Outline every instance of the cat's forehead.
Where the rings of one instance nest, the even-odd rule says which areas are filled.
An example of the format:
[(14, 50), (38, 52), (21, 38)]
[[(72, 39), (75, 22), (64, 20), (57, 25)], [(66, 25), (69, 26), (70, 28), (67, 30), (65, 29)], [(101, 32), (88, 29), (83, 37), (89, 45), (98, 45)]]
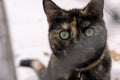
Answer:
[[(60, 27), (65, 30), (70, 29), (72, 27), (76, 27), (77, 23), (77, 19), (75, 17), (71, 17), (71, 21), (65, 21), (61, 23), (59, 24), (61, 25), (57, 25)], [(69, 20), (68, 18), (67, 20)]]
[(81, 11), (81, 9), (72, 9), (68, 11), (68, 14), (73, 17), (74, 15), (74, 17), (78, 17), (82, 16)]
[[(82, 10), (80, 9), (71, 9), (73, 10), (69, 10), (67, 13), (63, 13), (65, 14), (60, 17), (56, 19), (55, 20), (52, 25), (56, 26), (56, 28), (61, 28), (65, 30), (70, 29), (72, 27), (82, 27), (80, 26), (85, 27), (91, 24), (92, 21), (90, 21), (92, 20), (87, 17), (83, 17), (82, 15), (84, 14), (80, 12), (82, 12)], [(57, 23), (57, 24), (56, 25), (56, 23)]]
[[(78, 26), (78, 24), (80, 28), (80, 26), (85, 27), (91, 24), (91, 20), (86, 18), (83, 18), (81, 14), (80, 15), (80, 10), (74, 9), (72, 10), (70, 10), (67, 17), (66, 16), (67, 19), (61, 23), (60, 22), (60, 26), (64, 29), (69, 29), (71, 27)], [(65, 17), (64, 16), (64, 18), (65, 18)]]
[(61, 24), (61, 27), (66, 30), (70, 28), (70, 24), (69, 23), (65, 23), (65, 22)]

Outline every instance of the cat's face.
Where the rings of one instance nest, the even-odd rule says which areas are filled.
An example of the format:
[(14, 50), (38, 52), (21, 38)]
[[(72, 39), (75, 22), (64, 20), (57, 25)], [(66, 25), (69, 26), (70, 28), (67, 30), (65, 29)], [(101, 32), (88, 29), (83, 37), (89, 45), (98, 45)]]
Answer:
[(50, 0), (44, 0), (43, 2), (44, 8), (47, 18), (49, 25), (49, 39), (52, 51), (58, 58), (64, 58), (70, 55), (75, 56), (74, 58), (75, 60), (78, 56), (79, 58), (79, 64), (83, 64), (80, 66), (83, 67), (94, 61), (96, 59), (100, 57), (106, 45), (106, 41), (107, 35), (105, 25), (103, 19), (103, 9), (104, 1), (102, 0), (91, 0), (91, 2), (83, 9), (73, 9), (68, 11), (60, 8), (54, 3)]

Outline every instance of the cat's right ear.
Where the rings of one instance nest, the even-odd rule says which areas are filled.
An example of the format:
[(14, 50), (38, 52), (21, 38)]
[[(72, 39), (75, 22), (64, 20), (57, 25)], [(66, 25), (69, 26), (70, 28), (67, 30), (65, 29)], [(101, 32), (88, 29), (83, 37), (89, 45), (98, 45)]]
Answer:
[(49, 24), (53, 21), (58, 18), (61, 18), (66, 11), (57, 6), (53, 1), (49, 0), (43, 0), (43, 6), (45, 13), (47, 17), (48, 22)]

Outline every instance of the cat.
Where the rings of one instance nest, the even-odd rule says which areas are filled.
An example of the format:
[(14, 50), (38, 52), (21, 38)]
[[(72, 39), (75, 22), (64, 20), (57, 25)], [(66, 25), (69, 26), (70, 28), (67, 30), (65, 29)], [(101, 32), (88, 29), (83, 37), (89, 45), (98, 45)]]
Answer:
[[(48, 34), (50, 46), (53, 53), (50, 60), (48, 67), (43, 69), (41, 68), (37, 69), (33, 64), (30, 63), (37, 61), (31, 60), (25, 60), (21, 61), (21, 65), (34, 67), (41, 79), (42, 80), (110, 80), (111, 63), (111, 59), (109, 53), (109, 51), (107, 47), (107, 32), (103, 18), (104, 0), (91, 0), (87, 5), (87, 6), (82, 9), (74, 9), (68, 10), (62, 9), (58, 6), (51, 0), (43, 0), (43, 5), (44, 11), (46, 15), (49, 26), (49, 34)], [(30, 64), (31, 65), (26, 65), (26, 64)], [(41, 64), (39, 63), (39, 65), (43, 65)]]

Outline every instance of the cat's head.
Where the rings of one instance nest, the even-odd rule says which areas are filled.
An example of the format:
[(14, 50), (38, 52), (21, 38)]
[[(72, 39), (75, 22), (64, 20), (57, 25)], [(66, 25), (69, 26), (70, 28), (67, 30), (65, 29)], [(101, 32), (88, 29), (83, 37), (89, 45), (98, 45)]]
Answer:
[(49, 40), (53, 53), (59, 58), (63, 58), (68, 56), (71, 55), (75, 56), (74, 59), (78, 57), (79, 57), (79, 61), (82, 66), (84, 66), (92, 62), (101, 56), (105, 48), (106, 44), (107, 34), (103, 18), (103, 14), (104, 0), (91, 0), (88, 4), (84, 9), (78, 9), (66, 10), (62, 9), (56, 5), (53, 1), (49, 0), (43, 0), (43, 5), (45, 13), (46, 14), (49, 25)]

